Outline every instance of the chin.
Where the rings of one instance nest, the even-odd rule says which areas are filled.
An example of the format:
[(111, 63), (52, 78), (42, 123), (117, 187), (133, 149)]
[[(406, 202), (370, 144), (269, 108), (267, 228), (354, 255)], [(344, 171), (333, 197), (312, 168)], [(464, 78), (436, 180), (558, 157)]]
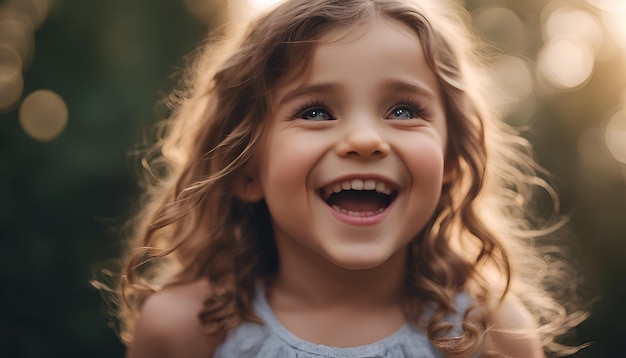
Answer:
[(336, 255), (325, 255), (329, 261), (344, 269), (351, 270), (363, 270), (374, 269), (386, 263), (393, 255), (382, 254), (381, 250), (376, 250), (373, 252), (365, 252), (359, 250), (360, 252), (353, 252)]

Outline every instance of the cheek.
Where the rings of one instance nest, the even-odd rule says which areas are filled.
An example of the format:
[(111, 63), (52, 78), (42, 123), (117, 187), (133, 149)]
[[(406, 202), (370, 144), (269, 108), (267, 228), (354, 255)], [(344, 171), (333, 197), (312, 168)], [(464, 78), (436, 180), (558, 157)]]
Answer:
[(261, 179), (263, 186), (266, 190), (266, 195), (271, 195), (280, 190), (282, 197), (286, 194), (292, 194), (296, 191), (302, 190), (305, 186), (308, 175), (315, 163), (319, 154), (315, 148), (315, 143), (302, 136), (278, 136), (269, 137), (262, 162), (261, 173)]
[(268, 141), (263, 153), (263, 157), (260, 161), (260, 178), (264, 197), (272, 217), (276, 233), (280, 232), (293, 234), (310, 223), (311, 210), (310, 205), (314, 188), (307, 185), (311, 171), (319, 159), (319, 147), (317, 148), (301, 136), (286, 135), (268, 136)]
[(443, 184), (445, 151), (442, 145), (436, 141), (423, 141), (411, 146), (403, 151), (405, 162), (412, 176), (414, 182), (422, 186), (427, 186), (432, 189), (440, 188)]

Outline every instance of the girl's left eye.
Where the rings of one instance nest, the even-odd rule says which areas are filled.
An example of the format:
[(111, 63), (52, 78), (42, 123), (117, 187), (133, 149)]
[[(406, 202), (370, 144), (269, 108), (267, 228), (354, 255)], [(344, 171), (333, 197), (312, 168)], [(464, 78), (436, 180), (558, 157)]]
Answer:
[(396, 106), (392, 108), (386, 118), (389, 119), (412, 119), (416, 117), (416, 116), (420, 114), (418, 110), (413, 106), (405, 104), (401, 104)]
[(327, 108), (323, 103), (318, 102), (314, 102), (306, 103), (303, 105), (296, 108), (291, 117), (293, 119), (301, 119), (309, 121), (320, 121), (335, 120), (336, 118)]
[(332, 114), (330, 114), (327, 110), (318, 107), (315, 107), (304, 110), (297, 116), (302, 119), (316, 121), (333, 120), (335, 119)]
[(398, 106), (391, 110), (391, 117), (394, 119), (409, 119), (414, 118), (414, 113), (413, 109), (407, 106)]

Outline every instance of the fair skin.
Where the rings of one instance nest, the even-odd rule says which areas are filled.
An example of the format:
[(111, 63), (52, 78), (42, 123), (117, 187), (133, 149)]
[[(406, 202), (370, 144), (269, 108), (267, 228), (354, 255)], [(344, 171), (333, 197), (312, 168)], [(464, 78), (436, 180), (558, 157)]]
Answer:
[[(332, 346), (345, 347), (369, 344), (392, 334), (405, 323), (401, 300), (405, 274), (407, 246), (434, 213), (443, 186), (452, 176), (445, 164), (447, 136), (444, 105), (437, 78), (427, 65), (421, 45), (416, 35), (401, 23), (378, 18), (354, 28), (336, 28), (326, 34), (314, 51), (311, 68), (297, 80), (279, 87), (272, 98), (273, 113), (250, 174), (253, 180), (239, 194), (250, 201), (265, 199), (271, 214), (280, 261), (279, 273), (268, 291), (268, 300), (280, 322), (294, 334), (307, 341)], [(169, 288), (152, 295), (142, 309), (128, 357), (206, 357), (212, 355), (218, 342), (203, 334), (197, 316), (210, 289), (207, 284), (199, 282)], [(535, 336), (494, 333), (487, 336), (485, 347), (511, 357), (542, 357), (543, 353)], [(532, 328), (532, 319), (517, 301), (506, 300), (496, 309), (495, 329)]]
[(136, 326), (134, 339), (126, 354), (130, 358), (138, 358), (211, 357), (218, 343), (217, 339), (204, 334), (197, 316), (209, 291), (208, 283), (201, 281), (195, 283), (177, 286), (164, 289), (150, 296), (143, 306)]
[[(298, 79), (279, 89), (273, 98), (273, 117), (257, 157), (258, 172), (254, 173), (258, 199), (264, 198), (272, 215), (275, 239), (281, 260), (280, 269), (269, 298), (281, 322), (296, 335), (311, 342), (340, 347), (364, 345), (391, 335), (404, 324), (400, 299), (405, 269), (407, 245), (425, 225), (435, 210), (445, 178), (444, 161), (447, 134), (444, 108), (436, 77), (427, 65), (419, 42), (408, 29), (398, 24), (381, 21), (329, 32), (321, 40), (322, 44), (317, 47), (309, 71)], [(353, 332), (348, 337), (341, 332)]]

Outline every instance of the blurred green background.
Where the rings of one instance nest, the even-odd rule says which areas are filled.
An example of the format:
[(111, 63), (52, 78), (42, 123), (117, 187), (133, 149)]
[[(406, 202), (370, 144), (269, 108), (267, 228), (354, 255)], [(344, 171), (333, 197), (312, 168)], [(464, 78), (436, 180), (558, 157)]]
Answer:
[[(227, 6), (227, 0), (5, 0), (0, 3), (0, 357), (122, 357), (124, 349), (107, 320), (101, 295), (88, 284), (94, 268), (119, 254), (121, 243), (114, 230), (131, 212), (137, 192), (137, 162), (132, 155), (154, 122), (165, 112), (159, 103), (171, 88), (173, 75), (184, 65), (183, 57), (224, 17), (215, 16)], [(598, 343), (579, 353), (579, 357), (625, 357), (626, 317), (626, 142), (626, 0), (468, 0), (464, 2), (477, 29), (494, 47), (491, 67), (502, 90), (493, 90), (494, 98), (510, 123), (522, 128), (533, 143), (538, 161), (556, 176), (564, 214), (570, 214), (573, 239), (569, 243), (586, 278), (582, 291), (588, 297), (596, 297), (591, 318), (576, 331), (576, 342), (594, 341)], [(258, 6), (259, 1), (249, 1), (250, 6)]]

